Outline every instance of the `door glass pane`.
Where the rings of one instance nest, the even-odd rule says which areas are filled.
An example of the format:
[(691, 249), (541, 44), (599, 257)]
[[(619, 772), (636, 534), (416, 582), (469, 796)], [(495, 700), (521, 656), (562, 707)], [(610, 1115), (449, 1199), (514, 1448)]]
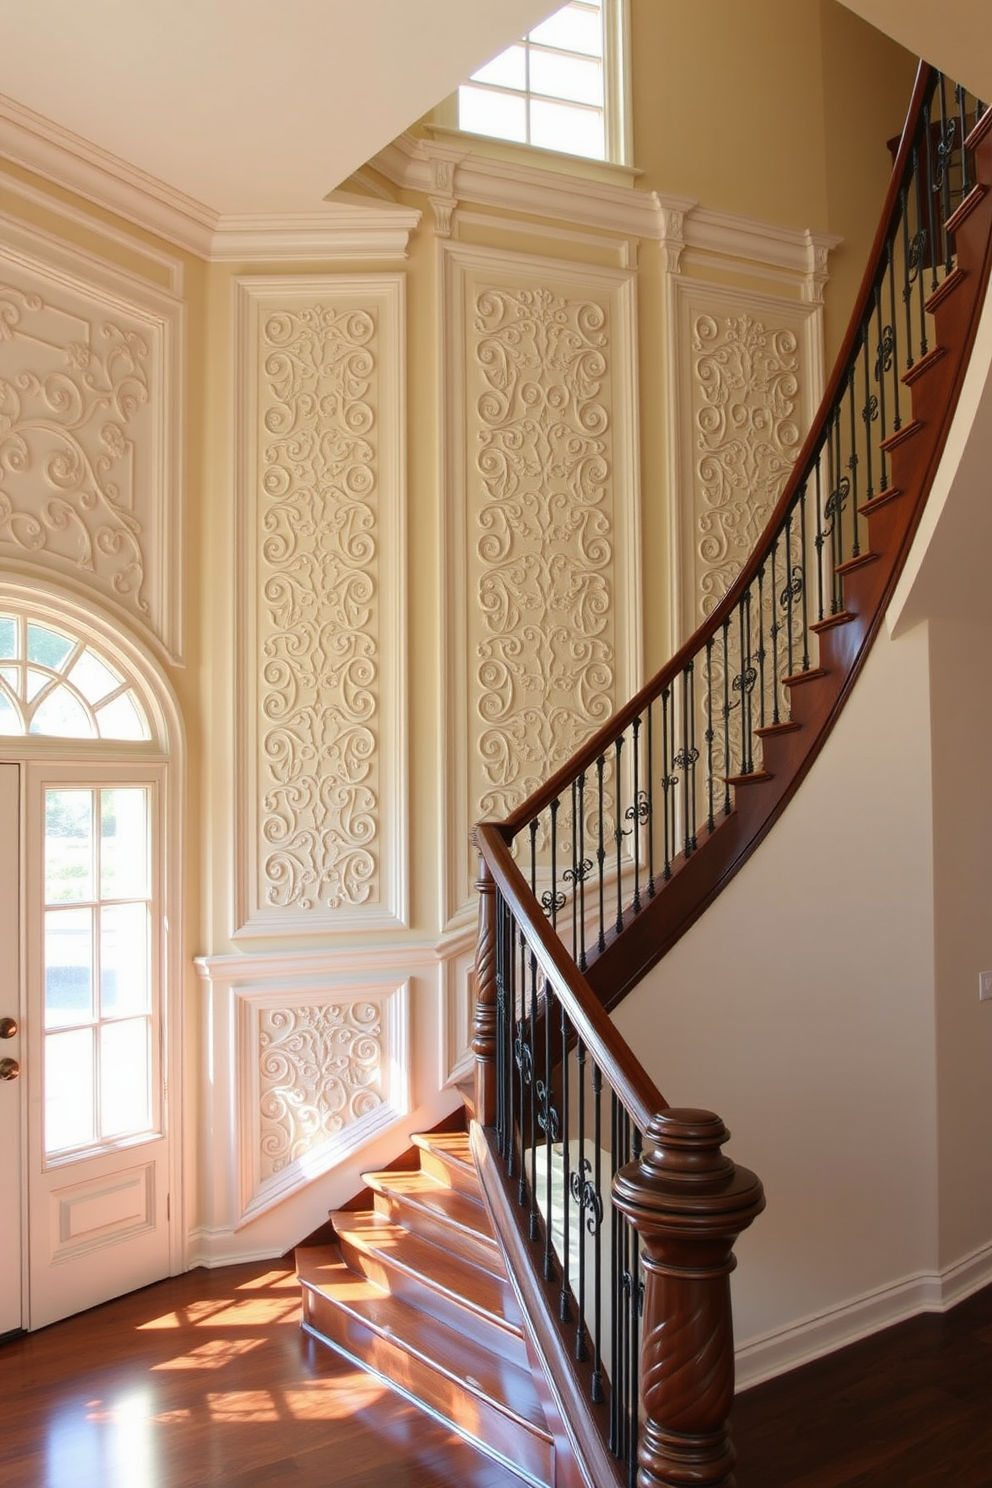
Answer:
[(149, 1129), (151, 1125), (149, 1024), (147, 1019), (137, 1018), (121, 1022), (104, 1024), (100, 1030), (101, 1046), (100, 1116), (101, 1136), (106, 1139)]
[(89, 1022), (94, 1018), (93, 991), (93, 910), (87, 908), (47, 910), (45, 914), (45, 1025), (49, 1029)]
[(45, 1150), (48, 1155), (92, 1143), (95, 1139), (94, 1082), (94, 1029), (86, 1028), (49, 1035), (45, 1041)]
[(148, 943), (148, 909), (145, 903), (106, 906), (101, 912), (101, 1017), (107, 1017), (150, 1012)]
[(46, 790), (45, 892), (46, 904), (70, 901), (90, 901), (94, 896), (93, 856), (94, 852), (93, 817), (94, 793), (90, 790), (67, 790)]
[(149, 893), (148, 868), (147, 791), (143, 788), (115, 788), (101, 791), (100, 856), (101, 898), (109, 899), (146, 897)]

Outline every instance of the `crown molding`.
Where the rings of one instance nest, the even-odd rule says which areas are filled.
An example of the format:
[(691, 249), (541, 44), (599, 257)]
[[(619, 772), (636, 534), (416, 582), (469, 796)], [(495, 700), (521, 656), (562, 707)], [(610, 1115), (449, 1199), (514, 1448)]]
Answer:
[(359, 198), (332, 198), (312, 212), (268, 215), (220, 214), (125, 161), (0, 94), (0, 156), (202, 259), (219, 262), (281, 262), (306, 258), (379, 260), (405, 258), (410, 236), (420, 220), (419, 211), (393, 203), (365, 203)]
[(620, 184), (547, 167), (494, 157), (472, 149), (471, 136), (449, 134), (445, 141), (402, 135), (375, 156), (369, 165), (398, 189), (426, 195), (437, 213), (440, 202), (447, 208), (443, 234), (450, 232), (450, 214), (464, 203), (658, 242), (666, 254), (669, 267), (677, 269), (681, 250), (743, 260), (810, 283), (826, 279), (826, 257), (842, 240), (835, 235), (781, 226), (706, 208), (695, 199), (646, 191), (633, 184)]

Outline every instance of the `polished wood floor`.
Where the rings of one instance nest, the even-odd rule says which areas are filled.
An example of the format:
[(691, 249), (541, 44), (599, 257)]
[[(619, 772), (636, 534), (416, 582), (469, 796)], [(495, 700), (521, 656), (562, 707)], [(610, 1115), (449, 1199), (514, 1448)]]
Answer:
[[(272, 1263), (188, 1273), (0, 1347), (0, 1483), (5, 1488), (286, 1488), (521, 1488), (515, 1475), (478, 1457), (470, 1448), (399, 1398), (311, 1341), (299, 1328), (299, 1289), (290, 1267)], [(739, 1396), (733, 1413), (740, 1488), (992, 1488), (992, 1291), (991, 1287), (946, 1315), (920, 1317)]]
[(989, 1488), (992, 1483), (992, 1288), (987, 1288), (946, 1314), (919, 1316), (737, 1397), (732, 1425), (738, 1453), (738, 1488), (945, 1488)]
[(300, 1289), (291, 1266), (270, 1263), (187, 1273), (0, 1347), (0, 1486), (13, 1488), (295, 1488), (522, 1488), (519, 1477), (486, 1459), (411, 1405), (318, 1345), (300, 1330)]

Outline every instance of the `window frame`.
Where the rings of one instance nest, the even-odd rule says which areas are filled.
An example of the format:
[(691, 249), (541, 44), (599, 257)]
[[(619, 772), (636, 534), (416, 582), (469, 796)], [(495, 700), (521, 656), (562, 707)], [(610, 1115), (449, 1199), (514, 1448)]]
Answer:
[[(465, 129), (460, 120), (460, 87), (438, 112), (438, 122), (468, 135), (496, 142), (501, 146), (528, 152), (533, 151), (596, 164), (630, 167), (632, 163), (632, 139), (630, 93), (630, 0), (602, 0), (603, 49), (602, 58), (604, 88), (603, 109), (604, 133), (604, 155), (600, 157), (577, 152), (563, 151), (546, 146)], [(545, 95), (484, 84), (494, 92), (503, 92), (528, 100)], [(525, 43), (530, 32), (518, 40)], [(519, 43), (511, 42), (504, 52)], [(472, 83), (470, 77), (462, 86)]]

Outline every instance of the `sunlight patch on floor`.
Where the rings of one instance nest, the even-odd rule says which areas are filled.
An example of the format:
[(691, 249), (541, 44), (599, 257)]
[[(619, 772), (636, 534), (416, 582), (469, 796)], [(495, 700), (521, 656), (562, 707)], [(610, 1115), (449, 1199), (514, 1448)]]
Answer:
[(221, 1369), (233, 1360), (267, 1343), (265, 1338), (247, 1339), (213, 1339), (180, 1356), (151, 1366), (152, 1371), (191, 1369)]

